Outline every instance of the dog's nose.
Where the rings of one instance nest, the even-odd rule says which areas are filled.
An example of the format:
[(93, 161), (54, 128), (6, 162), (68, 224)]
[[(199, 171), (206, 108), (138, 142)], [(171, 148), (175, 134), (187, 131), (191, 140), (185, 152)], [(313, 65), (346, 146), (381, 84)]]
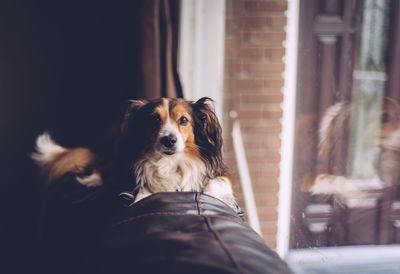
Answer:
[(177, 141), (177, 137), (174, 135), (170, 134), (170, 135), (162, 137), (160, 141), (162, 145), (163, 145), (167, 148), (169, 148), (169, 149), (173, 147)]

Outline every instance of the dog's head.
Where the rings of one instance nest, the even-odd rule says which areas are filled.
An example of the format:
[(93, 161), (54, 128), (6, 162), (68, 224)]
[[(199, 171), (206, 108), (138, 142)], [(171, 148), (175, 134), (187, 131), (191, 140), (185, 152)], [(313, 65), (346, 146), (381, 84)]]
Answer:
[(204, 161), (207, 168), (207, 176), (211, 178), (222, 175), (224, 171), (221, 153), (222, 144), (221, 131), (221, 127), (210, 103), (212, 100), (209, 98), (202, 98), (196, 102), (188, 101), (181, 99), (162, 98), (153, 101), (141, 100), (132, 100), (121, 124), (121, 131), (124, 142), (125, 157), (132, 163), (145, 156), (156, 154), (162, 157), (171, 157), (183, 154), (190, 157), (196, 157)]

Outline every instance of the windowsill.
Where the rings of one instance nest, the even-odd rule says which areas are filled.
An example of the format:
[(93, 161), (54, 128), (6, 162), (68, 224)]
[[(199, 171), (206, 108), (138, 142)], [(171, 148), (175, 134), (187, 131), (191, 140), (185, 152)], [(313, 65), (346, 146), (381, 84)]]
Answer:
[(328, 274), (339, 273), (365, 273), (369, 274), (388, 273), (399, 273), (400, 269), (400, 245), (389, 245), (385, 246), (369, 245), (363, 246), (354, 246), (330, 247), (290, 250), (286, 257), (286, 261), (295, 274), (305, 273), (309, 274), (316, 273), (324, 273)]

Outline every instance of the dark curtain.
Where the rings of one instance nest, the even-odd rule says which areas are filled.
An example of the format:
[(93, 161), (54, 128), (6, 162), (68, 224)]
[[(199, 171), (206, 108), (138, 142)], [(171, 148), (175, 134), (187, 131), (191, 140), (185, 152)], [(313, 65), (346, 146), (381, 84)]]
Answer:
[(127, 99), (142, 98), (149, 99), (164, 96), (174, 97), (182, 95), (176, 68), (176, 62), (179, 1), (157, 0), (127, 1), (48, 1), (44, 0), (34, 1), (9, 0), (0, 2), (0, 168), (1, 198), (0, 241), (8, 262), (16, 269), (29, 267), (34, 259), (34, 247), (41, 192), (38, 182), (38, 169), (27, 156), (32, 152), (36, 136), (46, 130), (50, 130), (56, 140), (66, 146), (86, 146), (93, 147), (102, 142), (111, 126), (117, 124), (124, 109), (123, 105)]
[(142, 29), (141, 42), (142, 47), (141, 62), (141, 85), (139, 91), (140, 97), (148, 98), (155, 98), (160, 97), (160, 93), (164, 97), (182, 97), (182, 93), (180, 83), (178, 77), (176, 65), (177, 55), (177, 35), (179, 14), (177, 13), (178, 1), (158, 0), (148, 0), (143, 2), (141, 13), (141, 25)]

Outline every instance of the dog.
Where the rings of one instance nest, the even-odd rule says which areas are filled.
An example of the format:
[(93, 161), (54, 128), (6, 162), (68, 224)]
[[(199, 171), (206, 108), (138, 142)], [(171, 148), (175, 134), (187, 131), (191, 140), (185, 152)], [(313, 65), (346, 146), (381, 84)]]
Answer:
[(152, 100), (129, 100), (129, 106), (122, 120), (116, 144), (116, 157), (108, 161), (102, 159), (89, 149), (81, 147), (75, 148), (65, 148), (56, 143), (47, 132), (41, 135), (36, 139), (36, 150), (31, 156), (36, 163), (41, 167), (44, 180), (48, 186), (68, 172), (74, 173), (78, 182), (87, 187), (98, 187), (104, 184), (104, 174), (108, 172), (111, 166), (117, 167), (115, 178), (127, 178), (134, 194), (134, 203), (139, 201), (154, 193), (182, 191), (189, 192), (203, 192), (224, 202), (234, 209), (237, 207), (231, 182), (222, 159), (222, 142), (221, 127), (212, 107), (210, 98), (204, 97), (195, 102), (181, 99), (163, 98)]
[[(399, 181), (398, 169), (400, 162), (400, 106), (397, 100), (385, 96), (381, 111), (370, 111), (363, 117), (369, 117), (368, 121), (356, 125), (352, 116), (357, 114), (354, 103), (346, 102), (339, 102), (329, 107), (323, 115), (319, 125), (318, 134), (318, 164), (313, 170), (305, 175), (302, 180), (301, 191), (313, 194), (332, 195), (347, 206), (358, 206), (358, 201), (378, 195), (372, 190), (379, 190), (398, 185)], [(362, 145), (362, 149), (352, 153), (357, 156), (357, 161), (351, 168), (353, 176), (349, 176), (344, 170), (348, 169), (347, 163), (343, 163), (340, 146), (341, 138), (345, 137), (350, 138), (350, 129), (358, 126), (358, 135), (352, 136)], [(353, 144), (349, 142), (349, 147)], [(369, 187), (365, 187), (367, 182)]]

